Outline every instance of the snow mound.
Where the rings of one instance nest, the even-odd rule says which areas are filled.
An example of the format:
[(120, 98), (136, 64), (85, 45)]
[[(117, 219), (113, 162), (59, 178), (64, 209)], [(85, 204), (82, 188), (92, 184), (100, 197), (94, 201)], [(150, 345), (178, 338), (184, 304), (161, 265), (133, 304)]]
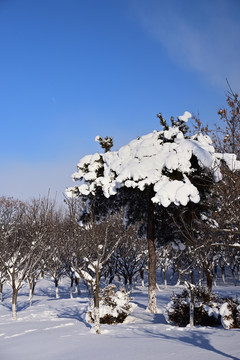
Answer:
[[(100, 323), (105, 324), (114, 324), (123, 323), (131, 312), (137, 307), (137, 305), (129, 302), (133, 299), (130, 298), (128, 293), (122, 288), (118, 291), (116, 291), (116, 285), (109, 285), (103, 289), (100, 295), (99, 310)], [(86, 321), (90, 323), (94, 323), (94, 314), (95, 310), (94, 305), (91, 301), (88, 310), (86, 317)]]

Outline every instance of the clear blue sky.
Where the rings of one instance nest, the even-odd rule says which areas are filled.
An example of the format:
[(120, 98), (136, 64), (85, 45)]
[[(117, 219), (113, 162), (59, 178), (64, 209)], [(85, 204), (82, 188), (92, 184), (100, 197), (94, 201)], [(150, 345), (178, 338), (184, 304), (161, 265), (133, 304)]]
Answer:
[(199, 115), (203, 122), (210, 125), (218, 120), (217, 109), (225, 104), (226, 76), (235, 92), (240, 92), (240, 0), (204, 0), (200, 1), (176, 0), (0, 0), (0, 120), (1, 126), (0, 159), (1, 172), (0, 183), (0, 195), (10, 195), (24, 199), (47, 194), (49, 187), (53, 196), (57, 191), (59, 199), (67, 186), (72, 186), (71, 174), (75, 171), (78, 160), (86, 154), (98, 151), (100, 146), (93, 141), (96, 135), (113, 136), (116, 149), (135, 137), (160, 128), (156, 115), (160, 111), (167, 118), (180, 115), (186, 110)]

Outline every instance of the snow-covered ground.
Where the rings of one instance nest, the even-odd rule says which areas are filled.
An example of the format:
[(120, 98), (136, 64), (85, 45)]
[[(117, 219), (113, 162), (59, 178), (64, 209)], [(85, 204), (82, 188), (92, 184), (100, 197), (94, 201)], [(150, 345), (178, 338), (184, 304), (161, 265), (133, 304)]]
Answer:
[[(88, 293), (84, 288), (80, 297), (75, 294), (73, 299), (69, 299), (69, 279), (64, 278), (59, 290), (60, 298), (55, 300), (54, 283), (49, 279), (43, 279), (38, 281), (32, 307), (28, 307), (28, 290), (27, 285), (21, 289), (18, 299), (18, 321), (11, 320), (11, 289), (5, 284), (3, 301), (0, 305), (0, 360), (86, 360), (90, 359), (107, 360), (126, 360), (130, 359), (145, 360), (178, 360), (187, 359), (201, 360), (205, 359), (212, 360), (230, 359), (235, 360), (240, 360), (240, 329), (225, 330), (221, 327), (215, 328), (205, 327), (187, 328), (180, 328), (168, 325), (163, 315), (163, 309), (168, 302), (173, 291), (177, 292), (183, 290), (172, 286), (157, 292), (157, 298), (159, 313), (154, 315), (146, 311), (147, 299), (147, 288), (137, 287), (132, 291), (133, 301), (138, 305), (124, 324), (116, 325), (102, 325), (102, 335), (97, 335), (92, 332), (90, 326), (85, 321), (85, 315), (88, 304)], [(240, 286), (228, 285), (224, 287), (219, 286), (213, 290), (234, 297), (239, 294)]]

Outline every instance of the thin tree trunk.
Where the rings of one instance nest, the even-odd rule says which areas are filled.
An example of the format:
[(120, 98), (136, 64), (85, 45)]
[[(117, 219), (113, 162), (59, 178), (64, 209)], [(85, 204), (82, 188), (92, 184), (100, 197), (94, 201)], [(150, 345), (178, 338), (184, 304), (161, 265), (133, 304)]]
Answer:
[(222, 278), (223, 283), (225, 284), (225, 267), (223, 266), (221, 266), (221, 270)]
[(114, 269), (113, 271), (112, 267), (109, 267), (109, 271), (110, 277), (109, 275), (109, 280), (108, 284), (111, 284), (113, 282), (114, 278)]
[(166, 290), (167, 286), (167, 268), (164, 268), (163, 273), (164, 271), (164, 287)]
[(129, 275), (128, 278), (129, 283), (129, 287), (128, 291), (131, 291), (133, 287), (133, 279), (132, 275)]
[(29, 291), (29, 306), (31, 307), (32, 306), (33, 292), (32, 288), (30, 288)]
[(145, 286), (144, 281), (144, 269), (142, 269), (141, 271), (140, 269), (140, 272), (141, 284), (143, 288)]
[(55, 286), (56, 299), (59, 298), (59, 292), (58, 283), (58, 279), (54, 279), (55, 285)]
[(181, 284), (182, 280), (182, 274), (183, 274), (181, 270), (179, 268), (178, 270), (178, 278), (176, 286), (179, 286)]
[(148, 310), (152, 313), (157, 313), (156, 296), (156, 253), (155, 249), (154, 232), (154, 205), (151, 200), (149, 198), (148, 219), (147, 229), (148, 251), (149, 256), (148, 269)]
[(202, 286), (202, 269), (199, 267), (197, 267), (198, 275), (198, 285), (201, 286)]
[(32, 306), (32, 302), (34, 293), (34, 289), (35, 289), (36, 282), (34, 278), (30, 279), (30, 278), (28, 279), (29, 285), (29, 304), (30, 308)]
[(194, 327), (194, 304), (195, 290), (195, 286), (191, 283), (189, 281), (185, 281), (185, 285), (188, 290), (189, 290), (190, 294), (189, 314), (189, 323), (190, 327)]
[(74, 277), (71, 277), (70, 293), (70, 298), (72, 299), (73, 298), (73, 294), (74, 282)]
[(194, 290), (190, 285), (190, 327), (194, 327)]
[(94, 327), (96, 334), (101, 334), (100, 327), (100, 322), (99, 305), (99, 297), (100, 279), (100, 275), (97, 271), (96, 274), (96, 282), (95, 286), (93, 290), (94, 302)]
[(190, 273), (190, 279), (192, 284), (194, 284), (194, 274), (192, 270)]
[(212, 289), (212, 283), (213, 277), (212, 273), (209, 269), (205, 269), (206, 278), (207, 282), (207, 287), (210, 292)]
[(78, 293), (76, 294), (81, 295), (80, 284), (80, 279), (76, 277), (75, 280), (75, 293)]
[(17, 320), (17, 302), (18, 290), (14, 287), (13, 286), (12, 301), (12, 318), (13, 320)]
[(101, 334), (100, 327), (100, 320), (99, 307), (95, 306), (94, 307), (94, 327), (96, 334)]
[(3, 284), (4, 283), (0, 282), (0, 302), (2, 302), (3, 296)]
[(216, 288), (217, 284), (217, 267), (215, 264), (214, 269), (214, 285)]
[(124, 283), (126, 291), (127, 293), (128, 291), (128, 278), (126, 274), (123, 275), (124, 279)]

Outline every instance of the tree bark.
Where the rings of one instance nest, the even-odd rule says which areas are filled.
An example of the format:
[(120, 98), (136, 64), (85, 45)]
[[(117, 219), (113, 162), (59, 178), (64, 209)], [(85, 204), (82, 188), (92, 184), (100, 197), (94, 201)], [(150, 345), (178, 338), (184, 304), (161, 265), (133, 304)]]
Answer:
[(141, 285), (143, 288), (145, 286), (144, 281), (144, 269), (141, 269), (140, 271)]
[(100, 327), (100, 322), (99, 305), (99, 297), (100, 279), (100, 275), (97, 270), (96, 273), (96, 282), (93, 290), (94, 304), (94, 327), (96, 334), (101, 334)]
[(225, 284), (225, 267), (223, 266), (221, 266), (221, 270), (222, 278), (223, 283)]
[(197, 267), (198, 277), (198, 285), (201, 286), (202, 286), (202, 269), (199, 267)]
[(35, 277), (31, 278), (28, 279), (29, 285), (29, 304), (30, 308), (32, 306), (32, 302), (35, 288), (36, 282), (37, 281), (33, 278)]
[(179, 286), (180, 285), (182, 281), (182, 277), (183, 273), (181, 270), (182, 269), (177, 269), (178, 271), (178, 279), (176, 285), (177, 286)]
[(190, 327), (194, 327), (194, 290), (190, 285), (190, 315), (189, 313), (190, 317)]
[(58, 279), (55, 278), (54, 280), (55, 284), (55, 289), (56, 299), (60, 298), (59, 297), (59, 294), (58, 281), (59, 283)]
[(156, 253), (155, 249), (154, 232), (154, 205), (151, 200), (150, 198), (149, 200), (148, 217), (147, 229), (148, 251), (149, 256), (148, 267), (148, 310), (152, 313), (157, 313), (156, 296)]
[(17, 320), (17, 302), (18, 290), (14, 287), (13, 286), (12, 301), (12, 318), (13, 320)]
[(3, 294), (3, 285), (4, 284), (0, 283), (0, 302), (2, 302)]
[(207, 287), (210, 292), (212, 289), (213, 277), (212, 273), (209, 269), (205, 269), (206, 278), (207, 282)]
[(164, 275), (164, 288), (167, 289), (167, 267), (163, 269)]
[(70, 298), (72, 299), (73, 298), (73, 294), (74, 282), (74, 277), (71, 277), (70, 293)]

